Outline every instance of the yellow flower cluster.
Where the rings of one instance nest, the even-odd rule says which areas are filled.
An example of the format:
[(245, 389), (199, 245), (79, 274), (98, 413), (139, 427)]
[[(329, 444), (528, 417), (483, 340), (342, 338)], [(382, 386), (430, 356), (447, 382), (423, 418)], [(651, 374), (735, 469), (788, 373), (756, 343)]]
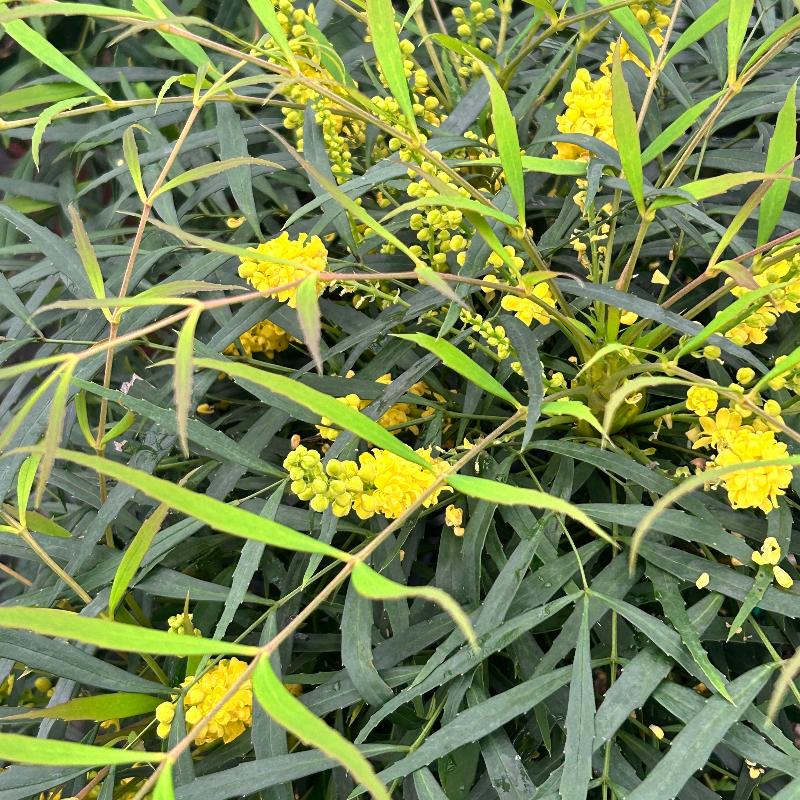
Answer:
[[(247, 664), (235, 658), (222, 660), (215, 666), (196, 680), (194, 676), (188, 677), (182, 684), (187, 690), (183, 700), (187, 727), (190, 731), (201, 721), (222, 698), (247, 668)], [(246, 730), (252, 723), (252, 685), (247, 679), (209, 722), (205, 724), (194, 742), (198, 746), (218, 741), (230, 742)], [(178, 699), (174, 702), (166, 701), (158, 706), (155, 711), (158, 737), (164, 738), (168, 736)]]
[(193, 614), (180, 613), (169, 617), (167, 621), (168, 629), (168, 633), (179, 635), (187, 635), (191, 631), (191, 635), (199, 637), (202, 636), (201, 630), (193, 626)]
[(718, 405), (718, 394), (713, 389), (703, 386), (691, 386), (687, 393), (687, 408), (700, 417), (704, 417), (715, 411)]
[(501, 307), (505, 310), (513, 312), (515, 316), (527, 325), (530, 326), (534, 320), (543, 325), (548, 323), (551, 317), (547, 311), (546, 307), (555, 308), (556, 301), (547, 282), (534, 274), (529, 274), (522, 277), (519, 285), (526, 290), (526, 296), (520, 296), (513, 294), (505, 293), (501, 301)]
[[(244, 258), (240, 259), (239, 275), (250, 283), (256, 290), (267, 292), (303, 279), (312, 273), (324, 271), (327, 265), (327, 250), (318, 236), (309, 236), (301, 232), (296, 240), (292, 240), (286, 231), (278, 237), (258, 245), (253, 251), (268, 258), (260, 261)], [(274, 292), (274, 296), (279, 300), (286, 303), (292, 308), (296, 308), (297, 285)], [(322, 292), (322, 285), (318, 283), (318, 293)]]
[[(360, 519), (367, 519), (379, 513), (391, 520), (402, 515), (422, 494), (430, 489), (437, 477), (446, 467), (445, 461), (431, 457), (430, 450), (420, 449), (416, 451), (433, 469), (427, 469), (387, 451), (376, 448), (360, 455), (358, 461), (330, 459), (323, 467), (319, 453), (300, 446), (288, 454), (283, 464), (291, 480), (291, 490), (299, 499), (308, 501), (313, 510), (321, 512), (330, 506), (334, 515), (342, 518), (353, 510)], [(426, 508), (436, 503), (439, 496), (447, 487), (439, 487), (422, 503)]]
[[(303, 126), (306, 106), (310, 105), (316, 122), (319, 126), (331, 164), (331, 170), (339, 182), (352, 174), (352, 159), (351, 146), (364, 141), (366, 127), (364, 123), (337, 113), (337, 104), (334, 99), (324, 96), (306, 82), (289, 82), (283, 90), (291, 102), (302, 108), (283, 107), (284, 125), (288, 130), (295, 130), (297, 149), (303, 151)], [(306, 10), (295, 8), (291, 0), (276, 0), (276, 15), (287, 37), (291, 50), (297, 57), (301, 77), (323, 84), (336, 94), (345, 96), (327, 69), (321, 65), (320, 45), (306, 31), (306, 22), (317, 25), (316, 13), (313, 4), (309, 4)]]
[(751, 557), (753, 562), (760, 566), (771, 566), (775, 580), (782, 588), (789, 589), (793, 584), (793, 580), (789, 574), (779, 565), (781, 558), (781, 549), (775, 537), (770, 536), (765, 539), (760, 551), (753, 551)]
[[(455, 5), (451, 13), (456, 25), (456, 32), (459, 39), (478, 47), (483, 51), (487, 51), (491, 48), (493, 43), (491, 38), (487, 36), (481, 36), (481, 28), (488, 22), (494, 19), (496, 15), (495, 9), (490, 5), (486, 5), (479, 0), (471, 0), (465, 8)], [(475, 60), (463, 58), (462, 64), (458, 69), (459, 74), (464, 77), (480, 74), (480, 68)]]
[[(736, 509), (758, 508), (767, 514), (777, 506), (779, 497), (784, 495), (792, 480), (792, 467), (788, 465), (761, 465), (757, 463), (781, 459), (788, 455), (787, 446), (776, 438), (774, 429), (765, 421), (756, 418), (751, 424), (743, 424), (743, 420), (752, 413), (743, 407), (718, 409), (714, 418), (709, 415), (717, 409), (718, 394), (708, 387), (692, 387), (688, 392), (687, 407), (699, 416), (700, 428), (688, 431), (694, 448), (711, 447), (717, 451), (709, 464), (713, 467), (734, 467), (740, 464), (752, 464), (743, 469), (733, 471), (723, 476), (720, 481), (726, 490), (732, 507)], [(775, 400), (768, 400), (762, 405), (765, 412), (780, 420), (780, 406)]]
[[(433, 409), (429, 407), (421, 408), (411, 403), (396, 403), (387, 410), (377, 422), (383, 427), (389, 429), (429, 415), (433, 413)], [(331, 427), (332, 421), (326, 417), (322, 417), (320, 425), (316, 426), (322, 438), (332, 441), (336, 439), (340, 432), (338, 428)], [(350, 407), (360, 411), (368, 407), (372, 401), (362, 399), (357, 395), (352, 393), (337, 399)], [(428, 388), (424, 382), (419, 382), (408, 389), (410, 393), (422, 397), (427, 392)], [(387, 373), (377, 379), (376, 383), (389, 386), (392, 382), (391, 375)], [(407, 427), (411, 433), (417, 434), (419, 430), (414, 424)], [(346, 377), (353, 377), (354, 373), (350, 371)]]
[[(239, 343), (242, 352), (248, 357), (262, 352), (267, 358), (272, 359), (277, 352), (281, 352), (287, 349), (292, 338), (286, 331), (269, 320), (266, 320), (257, 324), (240, 336)], [(235, 356), (239, 355), (239, 350), (234, 342), (223, 351), (225, 355)]]
[[(775, 287), (762, 305), (743, 321), (727, 332), (726, 336), (738, 345), (761, 344), (766, 341), (768, 330), (776, 324), (779, 316), (785, 313), (794, 314), (800, 311), (800, 253), (791, 253), (792, 246), (784, 246), (771, 251), (766, 259), (754, 266), (753, 277), (759, 287)], [(732, 283), (731, 293), (737, 298), (745, 295), (750, 290)], [(770, 262), (779, 259), (766, 268), (762, 265)], [(785, 252), (786, 258), (780, 258)]]
[[(616, 149), (616, 142), (613, 131), (613, 124), (611, 106), (611, 85), (610, 78), (604, 75), (594, 81), (587, 69), (583, 68), (577, 70), (576, 74), (565, 97), (566, 108), (564, 113), (556, 117), (558, 130), (565, 134), (582, 134), (594, 137)], [(555, 160), (578, 160), (588, 156), (588, 151), (580, 146), (563, 142), (557, 142)]]

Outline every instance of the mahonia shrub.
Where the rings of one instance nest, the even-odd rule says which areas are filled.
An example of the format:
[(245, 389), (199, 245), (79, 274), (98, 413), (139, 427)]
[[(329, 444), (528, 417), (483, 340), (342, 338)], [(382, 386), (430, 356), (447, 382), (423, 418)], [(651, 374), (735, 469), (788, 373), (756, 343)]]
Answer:
[(0, 800), (56, 800), (408, 798), (412, 800), (793, 800), (800, 797), (800, 594), (797, 557), (800, 539), (800, 209), (796, 157), (800, 16), (791, 0), (458, 0), (400, 3), (389, 0), (127, 0), (81, 4), (19, 0), (0, 5), (2, 28), (0, 226)]

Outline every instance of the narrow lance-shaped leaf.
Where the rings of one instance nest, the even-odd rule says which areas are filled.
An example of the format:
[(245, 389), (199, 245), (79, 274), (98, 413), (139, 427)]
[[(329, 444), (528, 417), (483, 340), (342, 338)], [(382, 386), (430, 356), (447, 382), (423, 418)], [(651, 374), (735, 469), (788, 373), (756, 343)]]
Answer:
[(696, 771), (703, 769), (712, 752), (731, 726), (745, 713), (776, 667), (774, 663), (754, 668), (730, 683), (730, 689), (734, 704), (716, 696), (709, 699), (702, 710), (675, 737), (670, 748), (640, 784), (627, 795), (628, 800), (662, 800), (666, 797), (675, 797)]
[(167, 753), (97, 746), (52, 739), (40, 738), (8, 733), (0, 733), (0, 760), (33, 765), (83, 766), (87, 767), (117, 764), (121, 765), (162, 761), (167, 757)]
[(476, 636), (468, 616), (449, 594), (438, 588), (425, 586), (406, 586), (396, 582), (375, 571), (362, 562), (358, 562), (353, 569), (351, 580), (357, 591), (364, 596), (374, 600), (398, 600), (408, 598), (421, 598), (437, 604), (448, 613), (472, 647), (476, 648)]
[(323, 365), (320, 346), (321, 340), (321, 322), (318, 298), (318, 282), (315, 275), (308, 275), (298, 287), (296, 297), (297, 313), (304, 339), (319, 374), (323, 374)]
[(429, 351), (438, 357), (445, 365), (482, 389), (504, 400), (515, 407), (519, 407), (519, 403), (496, 379), (461, 350), (445, 340), (436, 338), (423, 333), (413, 334), (395, 334), (396, 337), (413, 342)]
[(584, 594), (582, 606), (582, 613), (570, 683), (566, 723), (566, 741), (564, 749), (564, 765), (559, 790), (561, 800), (585, 800), (592, 775), (592, 760), (594, 730), (595, 702), (591, 663), (589, 624), (589, 598)]
[(144, 694), (125, 692), (114, 693), (73, 698), (67, 702), (41, 709), (35, 709), (4, 718), (5, 720), (16, 719), (57, 719), (69, 721), (103, 721), (113, 719), (122, 719), (152, 712), (163, 699)]
[(285, 688), (284, 684), (275, 674), (268, 658), (261, 658), (255, 669), (252, 680), (253, 690), (256, 699), (271, 718), (305, 744), (313, 746), (340, 764), (378, 800), (391, 800), (386, 788), (376, 775), (372, 767), (356, 746), (314, 714)]
[(728, 16), (731, 0), (718, 0), (707, 9), (686, 28), (672, 45), (665, 57), (665, 64), (681, 52), (702, 38), (710, 31), (726, 20)]
[(197, 358), (194, 363), (199, 367), (216, 370), (249, 381), (289, 399), (310, 410), (321, 417), (327, 417), (335, 424), (377, 446), (427, 469), (431, 466), (410, 447), (365, 415), (332, 397), (292, 379), (243, 364), (215, 359)]
[(391, 0), (367, 0), (366, 7), (369, 30), (377, 59), (387, 86), (403, 112), (410, 127), (416, 134), (416, 123), (403, 62), (404, 60), (395, 26), (395, 12)]
[(619, 45), (615, 48), (612, 72), (612, 106), (613, 130), (625, 178), (630, 186), (631, 192), (640, 213), (644, 213), (644, 200), (642, 158), (636, 118), (623, 72)]
[(655, 589), (656, 597), (660, 602), (666, 617), (680, 636), (683, 643), (697, 666), (701, 669), (707, 683), (729, 702), (733, 702), (722, 674), (711, 662), (700, 640), (699, 635), (692, 625), (676, 579), (672, 576), (653, 567), (650, 572)]
[[(180, 54), (197, 68), (209, 67), (209, 59), (202, 47), (195, 42), (157, 28), (158, 33)], [(132, 0), (133, 5), (139, 12), (152, 19), (159, 19), (168, 20), (173, 16), (169, 9), (161, 0)], [(219, 71), (212, 67), (208, 70), (215, 76), (219, 76)]]
[(240, 167), (258, 165), (274, 167), (281, 170), (282, 166), (271, 161), (247, 156), (237, 156), (220, 161), (214, 162), (190, 169), (178, 176), (164, 183), (153, 195), (153, 200), (163, 194), (188, 183), (203, 180), (226, 171)]
[[(74, 205), (70, 205), (68, 211), (73, 230), (77, 250), (88, 279), (89, 283), (96, 298), (102, 300), (105, 296), (105, 290), (102, 272), (93, 246), (79, 214)], [(111, 316), (109, 311), (104, 309), (103, 313), (110, 322)]]
[(495, 139), (506, 182), (517, 207), (519, 223), (524, 229), (526, 223), (525, 206), (525, 195), (522, 160), (516, 122), (510, 108), (506, 94), (489, 68), (481, 62), (477, 61), (489, 85), (492, 111), (491, 118)]
[(48, 424), (42, 444), (42, 456), (39, 466), (38, 482), (34, 502), (36, 509), (40, 506), (60, 442), (63, 430), (68, 396), (70, 389), (70, 382), (76, 362), (70, 361), (64, 365), (55, 388), (49, 411)]
[(17, 480), (17, 504), (19, 520), (22, 527), (27, 529), (27, 508), (30, 494), (41, 457), (38, 455), (32, 455), (25, 459), (19, 469)]
[(123, 134), (122, 140), (123, 146), (123, 156), (131, 176), (135, 188), (140, 199), (143, 204), (147, 202), (147, 193), (144, 187), (138, 149), (135, 138), (135, 128), (142, 126), (132, 125)]
[[(334, 547), (276, 522), (264, 518), (238, 507), (195, 492), (144, 472), (107, 459), (88, 454), (58, 449), (56, 457), (83, 466), (120, 481), (169, 506), (220, 531), (244, 538), (257, 540), (269, 545), (299, 552), (315, 553), (347, 561), (350, 556)], [(34, 452), (41, 452), (41, 448), (27, 448)]]
[(3, 26), (7, 35), (45, 65), (59, 73), (69, 80), (82, 86), (91, 92), (110, 101), (108, 94), (83, 71), (45, 38), (22, 20), (6, 21)]
[(7, 607), (0, 609), (0, 627), (18, 630), (29, 630), (40, 634), (70, 639), (114, 650), (176, 656), (233, 654), (252, 657), (259, 649), (254, 647), (193, 636), (176, 636), (168, 632), (98, 618), (86, 617), (73, 612), (46, 608)]
[[(796, 98), (797, 82), (794, 82), (778, 115), (774, 132), (768, 148), (765, 171), (771, 173), (780, 170), (785, 163), (792, 162), (783, 170), (784, 174), (791, 175), (793, 171), (795, 151), (797, 146), (797, 119)], [(783, 212), (789, 192), (789, 181), (776, 181), (768, 189), (761, 203), (758, 224), (757, 242), (759, 246), (768, 242)]]
[(447, 478), (448, 484), (458, 491), (468, 496), (504, 505), (523, 505), (561, 513), (575, 520), (609, 543), (613, 543), (612, 538), (576, 506), (561, 498), (553, 496), (542, 491), (506, 484), (491, 480), (470, 476), (452, 475)]
[(754, 0), (733, 0), (729, 7), (727, 27), (727, 51), (728, 73), (727, 78), (728, 84), (732, 86), (737, 78), (737, 68), (738, 62), (747, 32), (749, 20), (753, 10)]
[(175, 800), (175, 796), (173, 782), (173, 762), (167, 759), (163, 766), (153, 790), (153, 800)]
[(174, 376), (174, 391), (176, 410), (177, 429), (179, 444), (184, 455), (189, 456), (187, 426), (192, 397), (194, 337), (197, 325), (203, 308), (198, 306), (191, 311), (185, 320), (179, 334), (175, 351)]
[(287, 61), (298, 72), (298, 65), (287, 38), (278, 20), (273, 0), (247, 0), (248, 4), (273, 40), (278, 45)]
[(68, 98), (53, 104), (39, 113), (31, 139), (31, 154), (38, 171), (40, 167), (40, 149), (42, 140), (45, 132), (50, 123), (61, 113), (91, 101), (94, 97), (79, 97), (75, 98)]

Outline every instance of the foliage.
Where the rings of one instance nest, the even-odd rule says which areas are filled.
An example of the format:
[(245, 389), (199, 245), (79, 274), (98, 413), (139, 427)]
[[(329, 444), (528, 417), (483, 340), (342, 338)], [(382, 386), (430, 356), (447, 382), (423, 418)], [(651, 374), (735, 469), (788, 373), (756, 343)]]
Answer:
[(794, 167), (800, 18), (790, 0), (434, 1), (306, 0), (117, 0), (103, 4), (22, 2), (0, 5), (5, 69), (0, 79), (4, 160), (0, 212), (0, 800), (51, 798), (325, 797), (694, 799), (800, 797), (797, 551), (800, 382), (800, 208)]

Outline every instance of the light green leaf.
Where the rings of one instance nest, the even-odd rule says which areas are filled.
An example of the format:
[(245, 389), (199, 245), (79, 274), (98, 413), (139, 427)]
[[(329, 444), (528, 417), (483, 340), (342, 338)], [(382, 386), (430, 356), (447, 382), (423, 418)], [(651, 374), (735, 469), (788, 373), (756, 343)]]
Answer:
[(413, 132), (416, 133), (416, 122), (404, 69), (403, 58), (395, 25), (395, 12), (391, 0), (367, 0), (366, 7), (368, 26), (376, 56), (388, 88), (397, 102)]
[[(69, 205), (68, 210), (78, 253), (95, 297), (101, 299), (105, 297), (105, 290), (102, 272), (96, 254), (80, 216), (74, 205)], [(110, 313), (105, 313), (106, 318), (110, 321), (111, 317)]]
[(737, 79), (737, 68), (738, 62), (747, 32), (749, 20), (753, 10), (754, 0), (734, 0), (729, 7), (727, 27), (727, 55), (728, 69), (727, 82), (732, 87)]
[(407, 586), (396, 582), (377, 572), (362, 562), (357, 562), (352, 570), (351, 580), (356, 590), (362, 595), (373, 600), (400, 600), (408, 598), (420, 598), (439, 605), (453, 620), (471, 646), (476, 649), (476, 636), (468, 616), (454, 599), (446, 592), (435, 587), (425, 586)]
[(222, 172), (244, 166), (261, 165), (270, 166), (280, 170), (282, 166), (271, 161), (247, 156), (238, 156), (203, 165), (188, 170), (175, 178), (165, 182), (153, 195), (153, 200), (165, 193), (185, 184), (206, 179)]
[(284, 684), (275, 674), (268, 658), (260, 658), (253, 675), (252, 682), (254, 695), (266, 713), (276, 722), (305, 744), (316, 748), (340, 764), (378, 800), (390, 800), (389, 792), (376, 775), (372, 767), (356, 746), (314, 714), (285, 688)]
[[(168, 33), (157, 28), (157, 32), (168, 42), (173, 49), (198, 68), (209, 67), (209, 58), (201, 46), (194, 42), (174, 34)], [(164, 3), (159, 0), (132, 0), (134, 7), (141, 13), (151, 19), (171, 20), (173, 15)], [(219, 72), (212, 67), (209, 71), (219, 77)]]
[(153, 800), (175, 800), (173, 781), (173, 761), (167, 760), (163, 765), (161, 772), (154, 787), (152, 796)]
[(701, 114), (714, 102), (722, 96), (723, 91), (719, 91), (687, 109), (646, 147), (642, 154), (642, 162), (645, 166), (663, 152), (688, 130)]
[(56, 451), (61, 441), (65, 419), (67, 402), (70, 390), (70, 381), (76, 365), (76, 361), (68, 361), (60, 371), (58, 381), (54, 390), (48, 414), (48, 423), (42, 443), (42, 456), (39, 466), (38, 481), (33, 505), (38, 509), (41, 503), (48, 480), (54, 463)]
[(96, 97), (86, 97), (68, 98), (57, 102), (40, 112), (34, 128), (31, 140), (31, 152), (33, 160), (38, 170), (40, 167), (40, 146), (46, 129), (56, 116), (62, 112), (91, 101)]
[(447, 480), (448, 484), (457, 491), (471, 497), (503, 505), (523, 505), (563, 514), (575, 520), (604, 540), (612, 542), (608, 534), (604, 531), (576, 506), (561, 498), (533, 489), (515, 486), (477, 477), (457, 475), (450, 475)]
[(95, 746), (73, 742), (39, 738), (7, 733), (0, 733), (0, 760), (33, 765), (85, 766), (90, 767), (104, 765), (124, 765), (145, 762), (159, 762), (167, 757), (167, 753)]
[[(782, 169), (783, 174), (791, 176), (793, 172), (795, 151), (797, 146), (797, 119), (796, 98), (797, 82), (794, 82), (778, 115), (774, 132), (768, 148), (765, 171), (771, 174)], [(776, 181), (768, 189), (762, 201), (759, 214), (757, 243), (759, 246), (768, 242), (784, 210), (790, 186), (788, 181)]]
[(17, 480), (17, 504), (19, 520), (22, 527), (27, 529), (28, 525), (27, 520), (27, 508), (31, 490), (41, 458), (39, 455), (32, 455), (25, 459), (19, 469)]
[(278, 19), (273, 0), (247, 0), (248, 4), (268, 33), (280, 49), (287, 61), (295, 71), (299, 71), (296, 59)]
[(150, 713), (161, 703), (162, 699), (139, 693), (117, 693), (94, 695), (87, 697), (78, 697), (57, 705), (4, 717), (3, 720), (44, 719), (57, 719), (69, 721), (95, 721), (100, 722), (113, 719), (121, 719)]
[(794, 34), (800, 27), (800, 14), (796, 14), (788, 19), (776, 28), (767, 36), (763, 39), (745, 65), (742, 72), (748, 71), (752, 66), (778, 42), (785, 38), (788, 41), (792, 39)]
[(143, 653), (173, 656), (208, 655), (230, 655), (253, 656), (259, 648), (192, 636), (180, 636), (164, 631), (84, 616), (72, 612), (49, 608), (3, 607), (0, 611), (0, 628), (32, 631), (39, 634), (70, 639), (122, 652)]
[(6, 21), (3, 26), (7, 35), (44, 64), (73, 82), (82, 86), (93, 94), (109, 100), (108, 94), (83, 71), (78, 67), (44, 37), (22, 20)]
[(437, 208), (450, 207), (457, 209), (476, 212), (484, 216), (490, 217), (502, 222), (510, 228), (515, 228), (519, 225), (514, 218), (488, 204), (454, 194), (437, 194), (415, 199), (400, 206), (387, 213), (381, 222), (384, 222), (404, 212), (417, 210), (424, 207), (432, 206)]
[(399, 338), (411, 341), (437, 356), (443, 364), (485, 391), (504, 400), (516, 408), (521, 407), (513, 396), (496, 379), (461, 350), (445, 340), (436, 338), (424, 333), (394, 335)]
[(176, 411), (177, 431), (179, 444), (184, 455), (189, 456), (187, 429), (188, 419), (191, 407), (193, 380), (193, 368), (194, 338), (197, 325), (203, 310), (200, 306), (193, 308), (186, 318), (178, 336), (175, 352), (173, 382)]
[[(301, 552), (314, 553), (348, 561), (349, 555), (329, 545), (274, 521), (268, 520), (238, 507), (192, 491), (181, 486), (111, 460), (73, 451), (57, 450), (56, 457), (88, 468), (131, 486), (178, 511), (202, 522), (217, 530), (247, 539), (254, 539), (270, 546)], [(27, 448), (33, 452), (41, 452), (41, 448)]]
[(519, 223), (523, 230), (526, 224), (525, 207), (525, 193), (522, 161), (516, 121), (511, 111), (506, 94), (490, 69), (478, 60), (478, 63), (489, 85), (492, 111), (491, 118), (497, 148), (507, 184), (517, 207)]
[(427, 469), (431, 466), (412, 449), (368, 417), (334, 398), (293, 379), (272, 373), (239, 363), (215, 359), (197, 358), (195, 362), (196, 366), (223, 372), (250, 382), (290, 399), (321, 417), (326, 417), (336, 425), (377, 446)]
[(143, 522), (135, 535), (126, 547), (115, 573), (110, 592), (108, 604), (109, 615), (113, 618), (116, 609), (126, 593), (154, 538), (169, 513), (170, 507), (167, 503), (161, 503), (154, 510)]
[(304, 339), (319, 374), (323, 374), (323, 364), (320, 347), (321, 339), (321, 321), (318, 297), (318, 282), (315, 275), (310, 275), (302, 281), (297, 290), (296, 297), (296, 309)]
[(143, 204), (147, 202), (147, 193), (144, 187), (138, 150), (134, 131), (137, 127), (144, 130), (140, 125), (133, 125), (126, 129), (122, 137), (123, 149), (123, 156), (130, 173), (139, 198)]
[(731, 0), (717, 0), (712, 6), (707, 9), (684, 30), (668, 51), (665, 60), (665, 65), (674, 57), (702, 38), (711, 30), (725, 21), (728, 17)]
[(541, 414), (548, 416), (569, 416), (586, 422), (603, 436), (604, 434), (603, 427), (592, 412), (589, 407), (582, 402), (574, 400), (557, 400), (545, 402), (541, 405)]
[(615, 49), (612, 73), (612, 106), (613, 128), (624, 176), (628, 183), (640, 214), (644, 213), (643, 174), (641, 151), (636, 116), (631, 101), (620, 58), (620, 47)]

